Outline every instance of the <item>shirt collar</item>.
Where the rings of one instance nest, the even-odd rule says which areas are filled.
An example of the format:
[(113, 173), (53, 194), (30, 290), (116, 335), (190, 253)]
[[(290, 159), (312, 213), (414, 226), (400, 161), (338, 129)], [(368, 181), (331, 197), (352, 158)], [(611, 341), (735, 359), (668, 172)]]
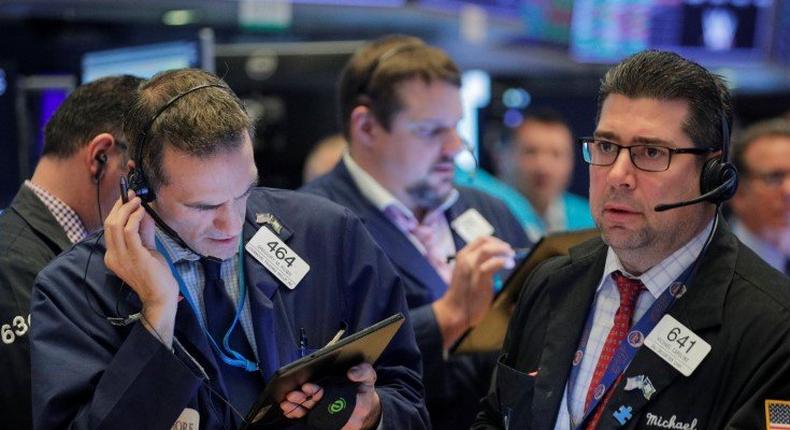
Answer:
[(170, 261), (174, 264), (183, 261), (193, 262), (201, 259), (198, 255), (187, 249), (182, 247), (173, 239), (158, 228), (156, 226), (156, 236), (162, 244), (168, 259)]
[[(343, 155), (342, 160), (356, 186), (358, 187), (362, 195), (369, 201), (379, 210), (383, 212), (388, 206), (394, 206), (405, 215), (411, 219), (415, 219), (414, 213), (395, 197), (368, 173), (354, 161), (347, 149)], [(442, 213), (454, 204), (459, 199), (459, 194), (457, 190), (453, 189), (441, 205), (428, 213), (425, 218), (427, 219), (437, 213)]]
[[(689, 268), (700, 255), (706, 240), (714, 225), (713, 218), (704, 229), (688, 242), (662, 261), (639, 276), (630, 275), (610, 246), (608, 250), (604, 270), (604, 279), (616, 271), (620, 271), (628, 277), (641, 280), (653, 297), (658, 298), (670, 284), (679, 278), (685, 270)], [(602, 282), (598, 285), (598, 291), (606, 284)]]
[(736, 218), (733, 224), (732, 230), (741, 242), (752, 250), (773, 267), (781, 271), (784, 270), (784, 263), (786, 256), (778, 249), (749, 230), (741, 221)]
[(88, 232), (78, 214), (64, 202), (40, 186), (33, 183), (29, 180), (25, 180), (24, 185), (31, 189), (45, 206), (65, 232), (71, 243), (77, 243), (86, 236)]

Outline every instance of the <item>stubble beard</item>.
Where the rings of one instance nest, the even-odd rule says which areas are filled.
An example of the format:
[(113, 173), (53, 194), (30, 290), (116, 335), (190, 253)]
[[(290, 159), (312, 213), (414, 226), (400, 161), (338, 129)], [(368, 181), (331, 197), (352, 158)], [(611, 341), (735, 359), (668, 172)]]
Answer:
[(416, 207), (426, 211), (430, 211), (440, 206), (447, 197), (448, 193), (441, 193), (438, 186), (433, 186), (426, 180), (422, 180), (406, 188), (406, 191), (409, 196)]

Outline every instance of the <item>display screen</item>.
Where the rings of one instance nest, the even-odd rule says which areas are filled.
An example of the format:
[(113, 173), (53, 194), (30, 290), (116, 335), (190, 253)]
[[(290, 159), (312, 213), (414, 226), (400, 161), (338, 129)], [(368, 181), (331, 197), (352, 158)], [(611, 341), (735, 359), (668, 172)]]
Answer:
[(573, 11), (570, 49), (573, 56), (582, 62), (617, 62), (624, 57), (645, 49), (671, 50), (692, 59), (710, 64), (744, 64), (767, 59), (770, 52), (773, 4), (772, 0), (717, 0), (711, 1), (689, 0), (576, 0)]
[(480, 7), (492, 14), (502, 17), (509, 17), (518, 18), (521, 6), (526, 0), (419, 0), (418, 3), (422, 6), (430, 8), (454, 11), (458, 11), (462, 6), (472, 5)]
[(299, 4), (333, 5), (346, 6), (360, 6), (383, 7), (398, 7), (403, 6), (406, 2), (406, 0), (291, 0), (292, 3)]
[(102, 51), (91, 52), (84, 55), (82, 62), (82, 83), (86, 83), (106, 76), (124, 74), (128, 74), (147, 79), (161, 71), (180, 68), (201, 66), (200, 47), (198, 41), (185, 41), (156, 44)]

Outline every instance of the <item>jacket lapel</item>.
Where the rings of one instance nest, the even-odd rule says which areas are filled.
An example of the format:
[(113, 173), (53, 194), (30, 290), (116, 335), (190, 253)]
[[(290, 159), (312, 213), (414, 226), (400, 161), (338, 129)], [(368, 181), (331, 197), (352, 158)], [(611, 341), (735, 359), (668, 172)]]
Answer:
[(379, 210), (366, 199), (359, 190), (342, 162), (337, 165), (333, 174), (339, 179), (337, 183), (343, 197), (348, 203), (348, 207), (354, 208), (356, 215), (360, 217), (373, 238), (383, 249), (392, 262), (404, 276), (408, 277), (418, 284), (424, 285), (427, 291), (436, 291), (446, 288), (445, 283), (428, 261), (411, 242), (406, 235), (402, 232)]
[(551, 303), (549, 317), (546, 328), (546, 335), (535, 385), (535, 395), (533, 399), (533, 428), (553, 428), (570, 371), (574, 355), (577, 349), (605, 262), (606, 248), (599, 239), (579, 246), (570, 250), (571, 264), (550, 277), (544, 288), (548, 289)]
[(174, 332), (178, 340), (191, 354), (195, 355), (195, 359), (200, 363), (205, 363), (207, 368), (206, 370), (210, 377), (215, 381), (219, 381), (219, 365), (207, 338), (201, 327), (200, 323), (187, 300), (183, 299), (178, 302)]
[[(294, 361), (297, 357), (297, 343), (295, 335), (292, 331), (288, 316), (283, 303), (280, 290), (281, 282), (274, 277), (262, 264), (249, 254), (244, 252), (244, 269), (251, 314), (254, 322), (253, 327), (255, 336), (260, 369), (265, 380), (269, 380), (273, 374), (281, 365)], [(270, 228), (266, 226), (259, 226), (256, 220), (256, 214), (249, 210), (244, 228), (243, 239), (246, 244), (260, 228)], [(281, 240), (286, 241), (294, 234), (287, 226), (283, 225), (278, 234)]]

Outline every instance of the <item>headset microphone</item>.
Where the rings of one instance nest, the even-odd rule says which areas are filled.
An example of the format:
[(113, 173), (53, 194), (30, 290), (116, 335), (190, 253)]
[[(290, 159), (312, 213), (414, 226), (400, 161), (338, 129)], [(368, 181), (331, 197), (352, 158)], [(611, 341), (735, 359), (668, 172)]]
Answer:
[(667, 204), (659, 204), (654, 207), (654, 211), (659, 212), (700, 203), (705, 202), (713, 202), (715, 203), (724, 201), (730, 198), (736, 189), (738, 180), (737, 175), (730, 175), (730, 177), (723, 183), (714, 189), (708, 192), (703, 194), (696, 198), (679, 202)]

